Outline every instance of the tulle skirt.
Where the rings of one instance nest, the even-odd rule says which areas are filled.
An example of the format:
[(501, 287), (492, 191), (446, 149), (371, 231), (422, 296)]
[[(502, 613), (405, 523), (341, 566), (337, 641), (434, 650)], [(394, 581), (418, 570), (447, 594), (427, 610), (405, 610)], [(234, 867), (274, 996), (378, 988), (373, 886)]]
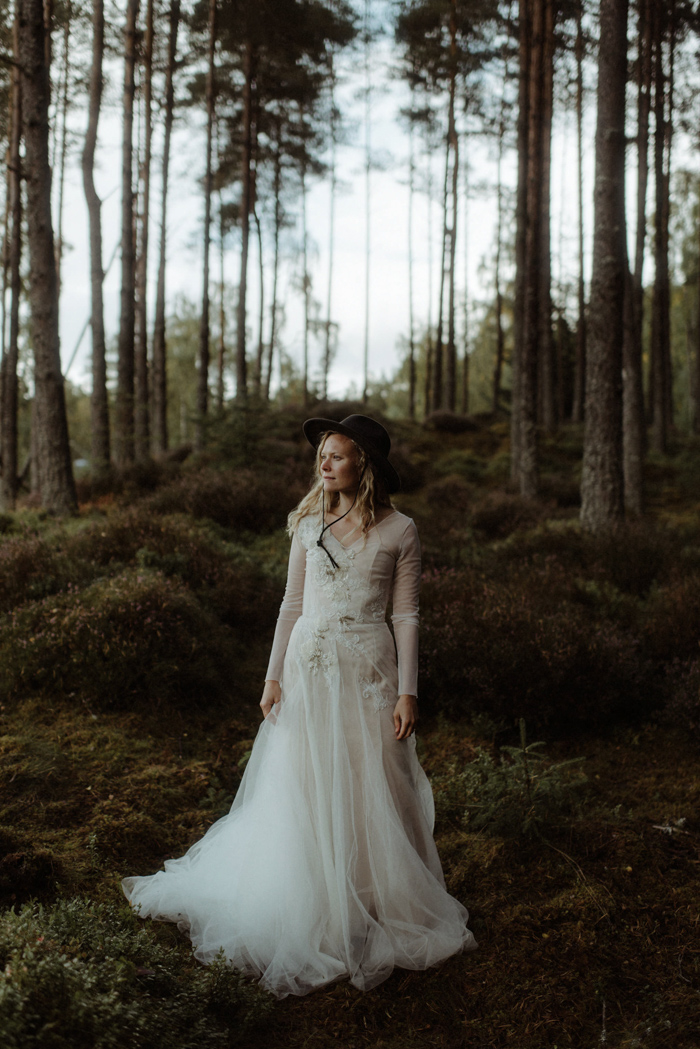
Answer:
[(476, 944), (467, 926), (467, 909), (447, 893), (433, 836), (434, 809), (431, 787), (416, 757), (414, 738), (396, 741), (392, 716), (397, 684), (393, 640), (386, 624), (361, 624), (339, 636), (302, 617), (292, 633), (284, 665), (282, 702), (262, 724), (232, 808), (180, 859), (166, 861), (164, 870), (152, 876), (125, 878), (123, 891), (141, 916), (174, 922), (191, 937), (197, 959), (209, 964), (222, 949), (231, 966), (257, 976), (263, 986), (279, 997), (305, 993), (342, 977), (365, 991), (387, 978), (395, 966), (422, 970)]

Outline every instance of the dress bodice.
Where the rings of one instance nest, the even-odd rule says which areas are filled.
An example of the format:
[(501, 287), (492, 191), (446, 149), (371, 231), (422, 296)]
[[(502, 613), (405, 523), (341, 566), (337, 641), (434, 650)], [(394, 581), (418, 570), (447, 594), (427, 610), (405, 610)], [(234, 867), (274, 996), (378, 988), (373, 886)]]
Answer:
[(302, 519), (292, 541), (286, 591), (281, 607), (266, 679), (280, 680), (287, 643), (295, 623), (300, 617), (332, 623), (336, 629), (349, 630), (361, 624), (384, 625), (388, 601), (392, 600), (392, 622), (397, 649), (399, 670), (399, 694), (417, 694), (418, 595), (420, 580), (420, 547), (414, 521), (395, 510), (381, 520), (364, 535), (346, 547), (327, 530), (322, 539), (336, 565), (317, 543), (322, 526), (321, 515), (310, 515)]

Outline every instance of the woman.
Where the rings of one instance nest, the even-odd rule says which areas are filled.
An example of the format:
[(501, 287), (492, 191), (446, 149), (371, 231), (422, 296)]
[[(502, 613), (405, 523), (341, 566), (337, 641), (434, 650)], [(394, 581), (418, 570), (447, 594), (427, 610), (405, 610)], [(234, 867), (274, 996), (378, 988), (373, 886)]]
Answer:
[[(313, 418), (304, 424), (304, 434), (317, 449), (317, 477), (310, 491), (288, 518), (292, 538), (287, 585), (276, 629), (261, 705), (265, 717), (232, 808), (186, 855), (152, 877), (124, 879), (124, 892), (142, 916), (174, 921), (190, 935), (198, 959), (210, 963), (222, 948), (232, 966), (259, 976), (261, 984), (279, 997), (304, 993), (344, 976), (364, 991), (386, 979), (395, 966), (421, 970), (475, 944), (464, 907), (447, 893), (432, 833), (434, 810), (431, 788), (415, 754), (417, 652), (420, 552), (415, 524), (392, 507), (389, 496), (401, 482), (387, 458), (391, 441), (383, 425), (357, 414), (340, 422)], [(391, 595), (394, 638), (384, 618)]]

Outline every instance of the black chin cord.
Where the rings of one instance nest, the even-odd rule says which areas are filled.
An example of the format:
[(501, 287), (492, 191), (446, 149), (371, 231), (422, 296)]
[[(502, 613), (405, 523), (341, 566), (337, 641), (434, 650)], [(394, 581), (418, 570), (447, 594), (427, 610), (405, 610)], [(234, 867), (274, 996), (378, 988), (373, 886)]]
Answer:
[[(350, 513), (353, 509), (359, 493), (359, 489), (364, 475), (364, 468), (361, 474), (353, 501), (349, 509), (342, 515), (335, 520), (323, 526), (316, 545), (325, 552), (334, 568), (337, 569), (338, 565), (332, 555), (325, 546), (323, 540), (324, 533), (333, 525), (337, 523)], [(325, 492), (322, 491), (322, 519), (325, 520)]]

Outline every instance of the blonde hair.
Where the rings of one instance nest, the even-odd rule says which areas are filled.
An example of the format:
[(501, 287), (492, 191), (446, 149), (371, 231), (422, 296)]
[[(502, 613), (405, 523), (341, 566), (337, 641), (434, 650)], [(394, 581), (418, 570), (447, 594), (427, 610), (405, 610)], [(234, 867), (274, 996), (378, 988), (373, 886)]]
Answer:
[[(348, 437), (354, 447), (361, 478), (355, 504), (359, 511), (361, 520), (361, 531), (364, 536), (375, 523), (377, 510), (381, 508), (394, 508), (382, 478), (375, 473), (370, 459), (360, 445)], [(321, 472), (321, 456), (326, 439), (337, 431), (330, 430), (321, 434), (317, 447), (315, 467), (315, 478), (309, 491), (295, 508), (288, 516), (287, 529), (290, 535), (294, 533), (304, 517), (319, 513), (323, 515), (324, 488)], [(339, 504), (339, 492), (331, 493), (327, 508), (332, 509)]]

